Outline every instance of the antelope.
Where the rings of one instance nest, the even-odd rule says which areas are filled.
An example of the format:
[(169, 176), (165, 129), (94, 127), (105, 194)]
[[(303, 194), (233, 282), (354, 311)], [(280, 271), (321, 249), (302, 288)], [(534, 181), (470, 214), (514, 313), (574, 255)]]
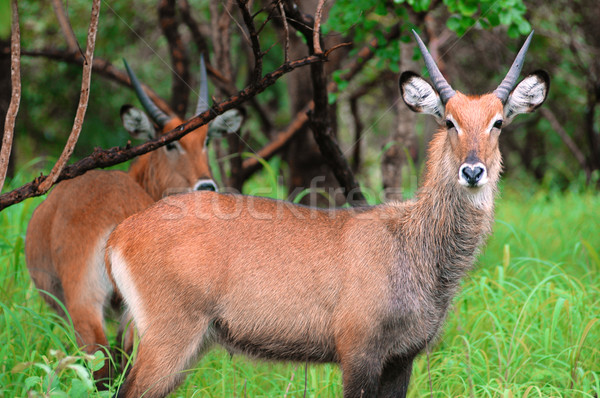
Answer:
[[(25, 249), (27, 266), (33, 282), (47, 303), (65, 318), (64, 308), (68, 312), (76, 332), (77, 343), (89, 353), (109, 346), (104, 330), (104, 304), (111, 295), (112, 287), (107, 275), (104, 263), (104, 247), (110, 231), (124, 219), (148, 207), (170, 190), (188, 187), (197, 190), (218, 190), (211, 177), (206, 146), (208, 135), (218, 135), (221, 131), (209, 131), (208, 126), (202, 126), (179, 140), (157, 150), (143, 155), (131, 166), (128, 173), (120, 171), (90, 171), (79, 177), (59, 183), (35, 211), (28, 225)], [(160, 110), (145, 93), (135, 75), (125, 62), (132, 84), (143, 106), (162, 131), (166, 132), (183, 123), (181, 119), (169, 116)], [(156, 132), (146, 113), (126, 104), (120, 111), (126, 129), (135, 137), (153, 138)], [(201, 87), (196, 115), (208, 109), (208, 97), (206, 73), (203, 60), (201, 60)], [(236, 110), (226, 116), (220, 123), (234, 132), (241, 122), (240, 113)], [(108, 376), (108, 360), (103, 368), (94, 375), (98, 381)]]
[(453, 90), (443, 76), (419, 36), (413, 31), (434, 86), (415, 73), (403, 72), (399, 82), (403, 100), (413, 111), (433, 115), (441, 126), (430, 143), (424, 181), (413, 200), (355, 209), (316, 209), (265, 198), (207, 192), (199, 192), (170, 197), (125, 220), (109, 236), (106, 253), (107, 270), (121, 293), (141, 336), (136, 360), (117, 396), (126, 398), (166, 396), (183, 380), (184, 370), (217, 342), (231, 352), (267, 359), (337, 363), (341, 366), (344, 397), (406, 397), (414, 357), (436, 340), (462, 277), (472, 268), (477, 254), (492, 229), (495, 191), (501, 170), (501, 156), (497, 142), (502, 129), (519, 113), (531, 112), (545, 101), (549, 87), (548, 73), (538, 70), (516, 84), (532, 35), (528, 37), (504, 80), (493, 93), (473, 97)]

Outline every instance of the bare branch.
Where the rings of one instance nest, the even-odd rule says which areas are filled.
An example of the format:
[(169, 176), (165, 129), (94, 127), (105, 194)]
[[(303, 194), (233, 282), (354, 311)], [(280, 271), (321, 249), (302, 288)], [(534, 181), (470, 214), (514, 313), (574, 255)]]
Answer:
[(88, 104), (95, 43), (98, 25), (101, 0), (93, 0), (90, 24), (88, 31), (87, 45), (82, 76), (82, 84), (79, 103), (72, 130), (69, 137), (62, 154), (46, 180), (39, 185), (38, 189), (41, 194), (45, 193), (55, 182), (59, 176), (72, 153), (79, 137), (83, 123)]
[(284, 63), (290, 62), (289, 61), (289, 30), (286, 16), (285, 11), (283, 5), (280, 0), (279, 2), (278, 0), (278, 6), (280, 13), (282, 17), (284, 32), (285, 39), (284, 50)]
[[(123, 71), (115, 66), (107, 60), (100, 58), (94, 58), (92, 64), (92, 70), (97, 74), (123, 85), (131, 88), (131, 86), (128, 75)], [(42, 57), (75, 64), (83, 65), (83, 57), (78, 53), (70, 53), (66, 51), (54, 49), (45, 49), (41, 50), (22, 50), (21, 55), (36, 57)], [(142, 87), (154, 103), (164, 112), (174, 116), (174, 114), (169, 105), (149, 87), (142, 83)]]
[(302, 13), (297, 6), (293, 0), (282, 0), (287, 18), (288, 22), (299, 32), (304, 36), (307, 42), (307, 46), (312, 53), (314, 48), (313, 43), (313, 31), (314, 21), (312, 16)]
[(325, 0), (319, 0), (315, 14), (315, 17), (313, 33), (313, 46), (315, 54), (321, 54), (322, 52), (320, 41), (320, 28), (322, 12), (323, 7)]
[(582, 168), (586, 173), (589, 180), (590, 174), (590, 169), (586, 161), (585, 155), (583, 153), (578, 147), (576, 143), (573, 140), (568, 134), (562, 125), (558, 120), (552, 111), (546, 107), (540, 108), (540, 112), (550, 123), (554, 131), (559, 135), (562, 140), (572, 153)]
[(311, 64), (311, 72), (314, 96), (314, 111), (309, 116), (311, 126), (315, 140), (319, 147), (321, 153), (329, 165), (336, 178), (344, 190), (346, 199), (350, 205), (355, 206), (366, 205), (366, 200), (361, 191), (360, 188), (348, 163), (332, 134), (328, 113), (328, 97), (326, 77), (323, 63)]
[(361, 71), (365, 64), (374, 57), (376, 50), (386, 45), (388, 41), (394, 40), (400, 37), (400, 25), (396, 23), (384, 37), (386, 42), (382, 42), (375, 38), (370, 41), (362, 48), (359, 51), (351, 64), (347, 66), (348, 72), (342, 75), (340, 79), (349, 80)]
[(205, 61), (208, 62), (209, 58), (208, 44), (205, 38), (202, 34), (200, 30), (199, 25), (193, 17), (191, 13), (190, 6), (188, 0), (179, 0), (178, 3), (181, 16), (183, 21), (191, 32), (192, 38), (199, 52), (204, 55)]
[[(269, 160), (273, 156), (284, 148), (298, 132), (302, 131), (308, 122), (308, 112), (312, 110), (311, 106), (315, 104), (312, 101), (311, 104), (297, 114), (295, 118), (285, 131), (280, 133), (270, 142), (258, 151), (256, 153), (257, 156), (265, 160)], [(242, 171), (243, 179), (245, 180), (262, 167), (262, 163), (256, 158), (250, 158), (243, 161), (242, 166)]]
[(253, 19), (249, 11), (248, 6), (248, 0), (237, 0), (238, 6), (242, 14), (243, 19), (250, 36), (250, 39), (253, 52), (255, 65), (254, 66), (254, 70), (252, 75), (251, 82), (255, 82), (259, 81), (262, 75), (262, 60), (263, 54), (261, 51), (260, 45), (257, 33), (254, 26)]
[(81, 53), (81, 49), (74, 33), (67, 14), (64, 8), (61, 0), (52, 0), (52, 5), (62, 31), (67, 43), (68, 48), (70, 52), (74, 53), (76, 52)]
[(175, 14), (175, 0), (159, 0), (158, 12), (161, 29), (168, 43), (172, 66), (172, 80), (171, 103), (172, 109), (181, 117), (185, 116), (189, 98), (190, 90), (188, 83), (190, 80), (189, 65), (189, 61), (186, 48), (178, 31), (178, 23)]
[(19, 18), (17, 0), (12, 0), (11, 5), (12, 12), (11, 35), (11, 78), (12, 90), (10, 104), (6, 115), (4, 132), (0, 154), (0, 193), (3, 188), (10, 159), (10, 155), (12, 148), (15, 123), (19, 107), (21, 95), (20, 60), (20, 37)]
[(350, 106), (352, 117), (353, 115), (355, 133), (354, 138), (355, 145), (354, 146), (354, 150), (352, 162), (352, 169), (354, 173), (357, 173), (359, 170), (361, 162), (361, 141), (360, 139), (362, 131), (364, 127), (358, 109), (358, 97), (352, 97), (350, 100)]
[[(244, 102), (259, 94), (276, 82), (279, 78), (297, 68), (315, 63), (323, 62), (323, 57), (311, 55), (283, 65), (263, 77), (257, 84), (248, 86), (236, 95), (215, 105), (210, 109), (163, 135), (152, 140), (134, 147), (120, 148), (113, 148), (106, 150), (97, 149), (90, 155), (73, 164), (66, 166), (61, 173), (56, 181), (60, 181), (73, 178), (82, 174), (89, 170), (101, 167), (107, 167), (124, 162), (138, 156), (156, 149), (180, 138), (208, 122), (224, 112), (239, 106)], [(33, 181), (21, 187), (0, 196), (0, 210), (29, 198), (41, 195), (38, 188), (41, 183), (46, 180), (47, 176), (40, 176)]]

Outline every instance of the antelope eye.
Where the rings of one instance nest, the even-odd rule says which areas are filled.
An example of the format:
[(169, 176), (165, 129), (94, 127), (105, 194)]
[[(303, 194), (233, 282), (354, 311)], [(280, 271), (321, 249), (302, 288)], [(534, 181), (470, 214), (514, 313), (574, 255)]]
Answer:
[(455, 128), (455, 127), (452, 121), (448, 120), (446, 120), (446, 128), (449, 130), (453, 128)]
[(493, 127), (499, 129), (503, 128), (502, 127), (503, 122), (502, 120), (498, 120), (494, 123)]
[(173, 143), (167, 143), (169, 144), (165, 144), (167, 145), (165, 146), (168, 151), (172, 151), (172, 150), (176, 149), (176, 145)]

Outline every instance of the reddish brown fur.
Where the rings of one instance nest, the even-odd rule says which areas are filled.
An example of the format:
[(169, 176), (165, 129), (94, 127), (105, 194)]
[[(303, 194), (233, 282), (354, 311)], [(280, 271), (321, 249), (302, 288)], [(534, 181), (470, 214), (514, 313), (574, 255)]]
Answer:
[[(173, 159), (169, 159), (169, 153), (163, 150), (158, 150), (142, 155), (131, 167), (129, 171), (130, 176), (143, 187), (155, 201), (161, 199), (167, 187), (192, 187), (200, 179), (210, 179), (211, 175), (205, 143), (207, 136), (208, 126), (202, 126), (195, 131), (183, 137), (179, 142), (185, 153)], [(179, 119), (174, 118), (164, 126), (163, 131), (167, 132), (184, 122)]]
[[(105, 240), (112, 229), (127, 217), (146, 208), (161, 197), (170, 188), (192, 187), (200, 179), (210, 179), (210, 173), (205, 145), (207, 125), (183, 137), (179, 142), (185, 153), (181, 154), (177, 151), (171, 154), (164, 147), (142, 156), (130, 167), (129, 174), (118, 171), (91, 171), (75, 179), (62, 182), (56, 186), (34, 213), (28, 225), (25, 250), (28, 269), (37, 288), (54, 296), (64, 304), (73, 322), (76, 332), (78, 344), (91, 353), (101, 347), (108, 347), (103, 325), (103, 306), (112, 289), (105, 273), (103, 257)], [(64, 312), (53, 298), (43, 293), (44, 299), (64, 317)], [(105, 365), (95, 376), (98, 381), (108, 377), (108, 360)], [(168, 131), (182, 123), (180, 119), (172, 119), (162, 131)]]
[[(448, 110), (460, 124), (464, 133), (453, 136), (442, 128), (431, 141), (424, 183), (415, 200), (362, 209), (316, 210), (270, 199), (210, 193), (195, 193), (171, 197), (125, 220), (111, 235), (107, 244), (107, 266), (125, 297), (142, 337), (136, 362), (119, 396), (136, 397), (150, 388), (145, 397), (165, 396), (182, 378), (181, 371), (216, 341), (229, 350), (271, 359), (341, 363), (345, 396), (405, 396), (413, 357), (437, 336), (460, 279), (472, 265), (478, 249), (490, 232), (493, 218), (493, 196), (501, 162), (496, 137), (484, 131), (503, 105), (489, 96), (469, 97), (458, 94), (448, 102)], [(490, 184), (476, 190), (458, 185), (458, 168), (472, 149), (489, 166)]]

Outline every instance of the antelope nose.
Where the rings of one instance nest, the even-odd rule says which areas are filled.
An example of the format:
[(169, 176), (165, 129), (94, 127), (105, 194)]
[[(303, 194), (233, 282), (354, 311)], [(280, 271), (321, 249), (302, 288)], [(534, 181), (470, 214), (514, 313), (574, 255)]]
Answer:
[(194, 190), (205, 191), (218, 191), (217, 187), (214, 181), (210, 179), (202, 179), (204, 180), (200, 180), (194, 185)]
[(471, 165), (467, 164), (462, 166), (461, 176), (469, 187), (476, 187), (483, 178), (485, 174), (485, 168), (481, 164), (475, 165)]

